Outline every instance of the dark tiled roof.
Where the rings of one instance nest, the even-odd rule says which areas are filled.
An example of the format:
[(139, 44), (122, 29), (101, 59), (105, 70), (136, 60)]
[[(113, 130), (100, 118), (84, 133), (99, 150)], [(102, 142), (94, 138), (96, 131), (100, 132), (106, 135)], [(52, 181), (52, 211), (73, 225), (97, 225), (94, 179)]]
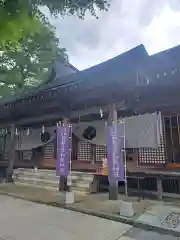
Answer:
[(138, 65), (139, 64), (146, 58), (148, 57), (148, 53), (143, 45), (140, 45), (126, 52), (106, 61), (82, 71), (77, 72), (74, 74), (69, 75), (66, 77), (62, 78), (58, 85), (54, 85), (56, 86), (50, 84), (46, 85), (45, 89), (50, 89), (56, 87), (64, 87), (69, 84), (83, 83), (85, 85), (91, 85), (92, 87), (101, 82), (105, 85), (107, 81), (114, 81), (112, 80), (121, 81), (125, 79), (123, 78), (127, 76), (127, 74), (132, 73), (134, 76), (134, 70), (136, 70)]
[(62, 64), (62, 62), (56, 61), (53, 68), (50, 76), (47, 83), (36, 89), (32, 88), (31, 91), (23, 93), (19, 96), (14, 96), (6, 101), (1, 102), (1, 104), (9, 103), (18, 100), (23, 99), (31, 95), (35, 95), (41, 91), (48, 90), (56, 88), (65, 87), (68, 85), (79, 83), (83, 83), (89, 85), (95, 85), (98, 83), (103, 82), (104, 84), (108, 81), (115, 79), (120, 81), (124, 79), (130, 72), (134, 75), (134, 71), (132, 71), (136, 69), (138, 63), (143, 61), (148, 55), (147, 51), (143, 45), (140, 45), (132, 49), (113, 58), (92, 67), (84, 70), (83, 71), (79, 71), (73, 66), (70, 63)]
[[(163, 85), (166, 81), (170, 85), (172, 90), (171, 82), (174, 82), (174, 85), (177, 89), (178, 74), (174, 74), (174, 78), (170, 77), (165, 77), (165, 73), (172, 72), (176, 67), (179, 72), (180, 52), (180, 46), (149, 56), (144, 46), (140, 45), (124, 53), (104, 62), (82, 71), (79, 71), (72, 66), (68, 65), (72, 70), (65, 71), (66, 74), (62, 74), (59, 67), (59, 74), (57, 74), (57, 66), (53, 68), (52, 72), (46, 84), (36, 89), (23, 94), (17, 98), (13, 98), (8, 101), (4, 102), (5, 104), (15, 102), (22, 99), (26, 99), (25, 103), (20, 108), (22, 116), (16, 110), (16, 106), (18, 107), (19, 103), (13, 105), (13, 109), (11, 112), (11, 106), (4, 106), (0, 104), (2, 110), (2, 121), (6, 122), (7, 117), (11, 118), (15, 117), (17, 119), (28, 117), (32, 114), (36, 115), (34, 108), (34, 100), (36, 102), (36, 97), (33, 99), (34, 96), (38, 96), (37, 99), (41, 99), (38, 104), (42, 108), (38, 114), (57, 111), (57, 104), (59, 111), (67, 112), (81, 110), (87, 107), (91, 107), (98, 104), (103, 105), (116, 100), (121, 101), (128, 100), (133, 109), (132, 103), (138, 93), (143, 101), (139, 101), (139, 110), (143, 103), (152, 105), (152, 101), (153, 89), (157, 91), (153, 98), (158, 97), (163, 102), (161, 89), (168, 90), (167, 86)], [(138, 86), (137, 81), (139, 74), (139, 72), (143, 74), (145, 78), (151, 78), (151, 83), (159, 83), (157, 84), (146, 84), (145, 87)], [(44, 92), (47, 99), (46, 104), (43, 103), (43, 98)], [(157, 81), (157, 74), (161, 74), (161, 81)], [(31, 95), (33, 102), (29, 104), (29, 100), (27, 99)], [(156, 106), (153, 102), (153, 108), (156, 109)], [(52, 102), (50, 105), (48, 109), (48, 102)], [(58, 91), (50, 92), (54, 89)], [(28, 109), (25, 104), (28, 103)], [(49, 93), (46, 95), (46, 91)]]
[(45, 83), (41, 85), (37, 88), (32, 87), (25, 91), (23, 91), (18, 95), (14, 95), (8, 98), (9, 99), (2, 99), (4, 100), (0, 101), (0, 104), (3, 104), (15, 101), (21, 99), (26, 98), (27, 96), (35, 94), (42, 90), (47, 88), (49, 87), (61, 85), (61, 79), (62, 79), (67, 76), (77, 72), (79, 70), (76, 68), (71, 64), (69, 62), (65, 63), (61, 62), (63, 61), (55, 61), (50, 75)]
[(179, 66), (180, 58), (180, 45), (167, 50), (157, 53), (153, 55), (149, 56), (144, 46), (140, 45), (132, 49), (113, 58), (94, 66), (84, 70), (83, 71), (79, 71), (73, 66), (69, 63), (63, 64), (59, 61), (56, 61), (52, 70), (52, 72), (46, 84), (36, 89), (32, 88), (29, 92), (23, 93), (19, 96), (13, 97), (7, 101), (3, 102), (4, 103), (14, 102), (14, 101), (28, 97), (30, 95), (35, 95), (41, 92), (50, 90), (58, 88), (65, 88), (70, 85), (74, 85), (78, 84), (83, 85), (83, 89), (86, 88), (94, 88), (98, 85), (101, 84), (105, 85), (114, 81), (123, 82), (127, 80), (135, 80), (135, 76), (136, 72), (140, 70), (143, 74), (154, 79), (157, 74), (170, 71)]
[(61, 79), (65, 78), (66, 77), (79, 71), (77, 68), (76, 68), (71, 64), (69, 62), (65, 63), (61, 61), (58, 61), (58, 60), (54, 62), (52, 71), (50, 77), (49, 75), (49, 80), (48, 78), (47, 83), (52, 83), (52, 85), (57, 86), (55, 85), (61, 84)]
[(167, 74), (172, 71), (176, 69), (177, 70), (176, 68), (180, 68), (180, 45), (177, 46), (161, 52), (159, 52), (150, 56), (143, 62), (145, 63), (141, 65), (141, 70), (148, 76), (154, 78), (154, 80), (156, 79), (156, 75), (158, 74), (162, 74), (167, 73)]

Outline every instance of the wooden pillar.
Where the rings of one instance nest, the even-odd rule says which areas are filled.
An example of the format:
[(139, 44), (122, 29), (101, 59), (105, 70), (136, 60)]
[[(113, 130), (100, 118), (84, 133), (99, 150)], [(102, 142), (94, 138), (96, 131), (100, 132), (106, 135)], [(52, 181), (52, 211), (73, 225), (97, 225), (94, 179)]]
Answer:
[(15, 125), (12, 125), (11, 128), (11, 132), (10, 141), (8, 153), (8, 166), (6, 174), (6, 182), (13, 182), (12, 176), (13, 174), (13, 170), (15, 159), (15, 152), (16, 136), (16, 132)]
[[(118, 198), (118, 182), (109, 182), (109, 200), (117, 200)], [(117, 121), (117, 112), (116, 105), (114, 104), (110, 104), (109, 106), (109, 110), (108, 125), (110, 125), (114, 122)]]
[(161, 200), (162, 200), (163, 196), (163, 189), (162, 182), (162, 178), (157, 178), (157, 185), (158, 199)]

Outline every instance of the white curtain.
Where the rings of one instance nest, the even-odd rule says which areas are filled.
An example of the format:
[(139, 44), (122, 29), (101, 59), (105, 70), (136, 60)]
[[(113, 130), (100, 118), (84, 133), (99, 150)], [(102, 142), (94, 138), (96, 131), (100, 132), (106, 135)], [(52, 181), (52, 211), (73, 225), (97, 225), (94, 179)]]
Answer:
[[(129, 117), (125, 119), (125, 132), (126, 148), (155, 148), (159, 147), (160, 143), (160, 136), (162, 133), (162, 119), (160, 113), (155, 113), (151, 114), (147, 114)], [(16, 146), (16, 150), (28, 150), (42, 146), (52, 141), (55, 137), (54, 130), (56, 129), (56, 125), (52, 127), (45, 127), (45, 131), (49, 132), (51, 136), (49, 142), (45, 143), (41, 141), (41, 136), (42, 130), (41, 128), (37, 129), (29, 129), (29, 135), (27, 129), (23, 130), (18, 133), (18, 140)], [(90, 143), (100, 145), (106, 145), (106, 141), (105, 126), (106, 122), (102, 119), (101, 121), (85, 122), (72, 125), (72, 131), (80, 140), (84, 140), (83, 135), (84, 130), (89, 126), (94, 126), (96, 129), (96, 137), (92, 141), (88, 140)], [(124, 135), (123, 128), (123, 124), (121, 124), (122, 128), (120, 135), (122, 136)]]
[(28, 133), (28, 129), (22, 130), (18, 132), (18, 135), (17, 140), (18, 138), (16, 145), (16, 150), (28, 150), (42, 146), (46, 144), (47, 144), (53, 140), (55, 136), (54, 131), (57, 128), (55, 127), (50, 127), (46, 128), (45, 126), (45, 131), (50, 133), (51, 136), (48, 142), (45, 143), (41, 141), (42, 128), (36, 129), (29, 129), (29, 135)]
[[(129, 148), (155, 148), (159, 147), (160, 143), (160, 134), (162, 134), (162, 121), (161, 114), (159, 113), (153, 113), (151, 114), (147, 114), (134, 116), (126, 118), (124, 118), (125, 122), (125, 135), (126, 147)], [(85, 129), (89, 126), (94, 126), (96, 129), (96, 137), (92, 141), (88, 140), (86, 140), (93, 144), (106, 145), (106, 141), (105, 126), (106, 122), (103, 120), (101, 121), (97, 121), (74, 124), (73, 125), (73, 132), (79, 139), (83, 140), (83, 136), (82, 136)], [(121, 129), (120, 135), (124, 137), (124, 129), (123, 124), (121, 124), (122, 128)]]
[(134, 116), (127, 118), (125, 118), (125, 131), (126, 147), (133, 148), (157, 148), (160, 144), (160, 134), (162, 133), (162, 129), (161, 125), (162, 123), (161, 119), (161, 115), (157, 113), (153, 113), (151, 114), (147, 114)]

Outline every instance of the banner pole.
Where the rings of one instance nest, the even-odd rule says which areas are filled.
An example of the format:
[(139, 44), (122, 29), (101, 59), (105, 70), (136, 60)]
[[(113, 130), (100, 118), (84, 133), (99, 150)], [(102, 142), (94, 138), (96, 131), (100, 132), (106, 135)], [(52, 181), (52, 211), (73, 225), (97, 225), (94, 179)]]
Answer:
[(127, 176), (127, 163), (126, 148), (126, 132), (125, 128), (126, 130), (125, 125), (125, 118), (123, 122), (124, 124), (124, 138), (123, 136), (124, 140), (123, 138), (124, 142), (124, 177), (125, 191), (125, 195), (128, 196), (128, 191)]
[[(107, 154), (108, 165), (109, 184), (109, 200), (118, 200), (118, 186), (117, 181), (111, 179), (115, 177), (110, 176), (110, 171), (112, 176), (112, 173), (114, 176), (114, 173), (111, 172), (114, 170), (109, 168), (114, 167), (115, 166), (112, 166), (110, 167), (109, 164), (114, 165), (113, 162), (112, 164), (113, 158), (112, 153), (108, 153), (112, 156), (109, 156)], [(115, 103), (113, 103), (109, 105), (109, 110), (108, 123), (107, 125), (108, 129), (111, 125), (111, 129), (114, 123), (117, 122), (118, 117), (117, 116), (117, 107)], [(112, 136), (109, 136), (107, 140), (111, 142), (110, 145), (113, 145)], [(111, 148), (113, 148), (113, 146), (109, 146)], [(108, 148), (108, 143), (107, 142), (107, 146)], [(113, 151), (113, 149), (110, 150)], [(108, 157), (110, 158), (109, 160)]]
[(69, 148), (69, 187), (71, 192), (72, 190), (72, 126), (70, 123), (69, 128), (70, 133), (69, 136), (70, 145)]
[(68, 171), (69, 169), (68, 180), (68, 192), (67, 190), (66, 195), (65, 204), (70, 204), (74, 203), (75, 199), (74, 198), (74, 193), (72, 189), (72, 155), (71, 157), (72, 149), (72, 126), (70, 123), (68, 126), (69, 130), (68, 128), (69, 132), (69, 142), (70, 140), (69, 145), (69, 162), (68, 162), (69, 167)]

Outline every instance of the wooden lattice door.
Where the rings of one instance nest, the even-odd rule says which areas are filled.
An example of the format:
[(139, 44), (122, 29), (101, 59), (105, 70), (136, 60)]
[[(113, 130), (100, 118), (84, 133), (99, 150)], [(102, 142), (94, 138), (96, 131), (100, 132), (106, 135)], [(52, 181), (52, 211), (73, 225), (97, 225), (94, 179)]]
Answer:
[(178, 115), (174, 115), (172, 116), (168, 116), (164, 117), (164, 123), (165, 133), (164, 131), (165, 138), (166, 152), (167, 160), (168, 164), (173, 164), (177, 165), (177, 163), (180, 167), (180, 116)]

